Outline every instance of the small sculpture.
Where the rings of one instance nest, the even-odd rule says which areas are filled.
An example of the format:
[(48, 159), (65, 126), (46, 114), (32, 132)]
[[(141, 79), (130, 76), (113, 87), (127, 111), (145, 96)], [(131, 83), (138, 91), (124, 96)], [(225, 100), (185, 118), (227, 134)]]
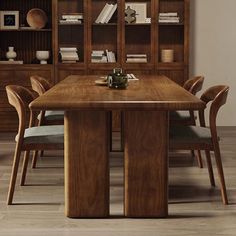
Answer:
[(14, 61), (14, 60), (17, 56), (16, 52), (14, 51), (14, 47), (8, 47), (8, 52), (6, 54), (6, 58), (10, 61)]
[(130, 8), (130, 6), (128, 6), (125, 10), (125, 22), (129, 24), (131, 23), (135, 23), (136, 19), (136, 11)]

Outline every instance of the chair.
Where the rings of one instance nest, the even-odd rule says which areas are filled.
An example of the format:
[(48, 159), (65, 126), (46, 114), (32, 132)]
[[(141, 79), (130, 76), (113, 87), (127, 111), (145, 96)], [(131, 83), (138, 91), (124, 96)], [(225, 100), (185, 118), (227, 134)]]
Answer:
[[(170, 112), (170, 124), (173, 125), (196, 125), (196, 118), (194, 114), (194, 111), (172, 111), (174, 112)], [(183, 88), (191, 93), (191, 94), (196, 95), (202, 88), (204, 80), (204, 77), (202, 76), (196, 76), (193, 78), (188, 80), (184, 83)], [(198, 150), (196, 157), (197, 157), (198, 165), (201, 168), (203, 168), (203, 164), (200, 151)], [(192, 156), (195, 157), (194, 150), (191, 150)]]
[[(33, 127), (36, 119), (37, 114), (29, 112), (29, 103), (34, 100), (35, 96), (31, 91), (21, 86), (14, 85), (6, 86), (6, 90), (9, 103), (16, 109), (18, 115), (19, 121), (18, 133), (16, 137), (16, 145), (13, 164), (11, 177), (7, 201), (7, 204), (12, 204), (15, 187), (19, 165), (21, 153), (23, 151), (25, 151), (23, 163), (21, 181), (21, 185), (24, 185), (25, 181), (30, 150), (53, 150), (64, 149), (64, 126), (62, 125), (41, 126)], [(27, 121), (30, 116), (30, 128), (27, 128)]]
[[(64, 111), (41, 111), (39, 116), (38, 117), (39, 122), (39, 126), (46, 125), (63, 125), (64, 123)], [(36, 75), (32, 76), (30, 78), (31, 85), (33, 90), (40, 95), (44, 94), (45, 92), (51, 88), (52, 88), (52, 84), (51, 84), (44, 78), (40, 76)], [(36, 168), (37, 159), (38, 155), (38, 151), (36, 151), (33, 156), (32, 161), (32, 168)], [(41, 151), (41, 156), (43, 155), (43, 151)]]
[[(64, 123), (64, 111), (42, 111), (40, 117), (38, 117), (39, 121), (39, 125), (62, 124)], [(52, 85), (44, 78), (40, 76), (34, 75), (35, 76), (31, 76), (30, 78), (32, 89), (40, 95), (44, 94), (45, 92), (51, 88), (52, 88)]]
[(199, 113), (200, 127), (194, 126), (172, 126), (170, 129), (170, 148), (176, 150), (205, 150), (206, 157), (208, 169), (211, 185), (215, 186), (214, 176), (211, 162), (210, 151), (214, 151), (216, 163), (221, 185), (221, 189), (222, 199), (224, 204), (228, 204), (227, 194), (226, 189), (221, 157), (218, 137), (217, 135), (216, 120), (218, 112), (221, 106), (225, 104), (227, 98), (229, 87), (227, 86), (220, 85), (209, 88), (201, 97), (201, 100), (207, 104), (211, 102), (209, 118), (209, 128), (206, 128), (205, 120), (204, 115), (204, 110), (200, 110)]
[[(196, 125), (194, 113), (193, 111), (173, 111), (175, 112), (170, 112), (170, 123), (176, 125), (178, 124), (183, 125)], [(191, 94), (196, 95), (197, 93), (197, 92), (201, 91), (203, 85), (204, 79), (204, 77), (202, 76), (197, 76), (192, 79), (187, 80), (183, 86), (183, 88), (190, 92)]]

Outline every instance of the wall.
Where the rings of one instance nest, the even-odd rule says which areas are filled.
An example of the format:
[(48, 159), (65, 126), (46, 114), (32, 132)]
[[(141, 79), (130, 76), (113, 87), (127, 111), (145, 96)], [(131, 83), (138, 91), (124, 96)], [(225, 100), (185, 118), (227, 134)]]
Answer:
[(235, 105), (236, 97), (236, 26), (236, 0), (191, 0), (191, 22), (190, 56), (190, 75), (205, 75), (205, 82), (204, 89), (210, 86), (218, 84), (225, 84), (231, 86), (227, 103), (222, 109), (219, 114), (218, 125), (225, 126), (236, 126), (236, 107)]

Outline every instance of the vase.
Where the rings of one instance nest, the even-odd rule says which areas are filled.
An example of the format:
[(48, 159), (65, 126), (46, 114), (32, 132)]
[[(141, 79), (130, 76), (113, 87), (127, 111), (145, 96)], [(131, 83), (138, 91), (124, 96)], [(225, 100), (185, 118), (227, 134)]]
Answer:
[(15, 57), (16, 59), (17, 54), (14, 50), (14, 47), (8, 47), (8, 52), (6, 54), (6, 58), (10, 61), (14, 61)]
[(48, 61), (50, 54), (49, 56), (49, 51), (36, 51), (36, 57), (40, 62), (40, 64), (47, 64), (47, 59)]

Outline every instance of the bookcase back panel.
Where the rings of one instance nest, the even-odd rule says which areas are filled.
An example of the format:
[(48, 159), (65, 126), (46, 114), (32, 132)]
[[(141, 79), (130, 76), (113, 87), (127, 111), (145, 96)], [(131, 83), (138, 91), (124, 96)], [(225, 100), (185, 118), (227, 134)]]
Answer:
[(160, 62), (161, 54), (161, 50), (164, 49), (173, 49), (174, 51), (174, 57), (176, 62), (183, 62), (184, 60), (184, 28), (181, 26), (160, 26), (159, 29), (159, 60)]
[(62, 15), (62, 14), (73, 13), (83, 13), (84, 11), (84, 1), (80, 0), (70, 0), (68, 3), (68, 0), (58, 0), (58, 18), (60, 19)]
[(185, 9), (184, 4), (185, 4), (184, 0), (160, 0), (159, 8), (159, 12), (163, 13), (172, 12), (177, 12), (179, 17), (180, 17), (180, 22), (183, 22), (184, 20), (184, 11)]
[(27, 31), (20, 31), (22, 32), (14, 31), (2, 31), (1, 33), (0, 46), (1, 50), (0, 51), (0, 60), (7, 60), (6, 57), (6, 52), (8, 51), (8, 47), (12, 46), (17, 54), (17, 56), (16, 60), (23, 60), (24, 64), (39, 64), (39, 62), (36, 58), (36, 51), (39, 50), (46, 50), (50, 51), (51, 56), (47, 63), (51, 64), (52, 62), (52, 36), (50, 32), (42, 31), (35, 32)]
[[(58, 35), (58, 40), (59, 50), (60, 48), (61, 47), (76, 47), (78, 51), (79, 58), (79, 62), (84, 62), (84, 29), (82, 25), (60, 25), (58, 31), (59, 37)], [(58, 54), (59, 56), (59, 51)]]
[[(125, 35), (125, 53), (128, 54), (147, 54), (148, 61), (150, 61), (151, 49), (151, 27), (149, 26), (143, 25), (145, 26), (126, 26)], [(138, 33), (141, 32), (143, 33)]]
[(113, 26), (96, 26), (92, 28), (92, 50), (105, 50), (107, 49), (111, 51), (117, 52), (117, 28)]

